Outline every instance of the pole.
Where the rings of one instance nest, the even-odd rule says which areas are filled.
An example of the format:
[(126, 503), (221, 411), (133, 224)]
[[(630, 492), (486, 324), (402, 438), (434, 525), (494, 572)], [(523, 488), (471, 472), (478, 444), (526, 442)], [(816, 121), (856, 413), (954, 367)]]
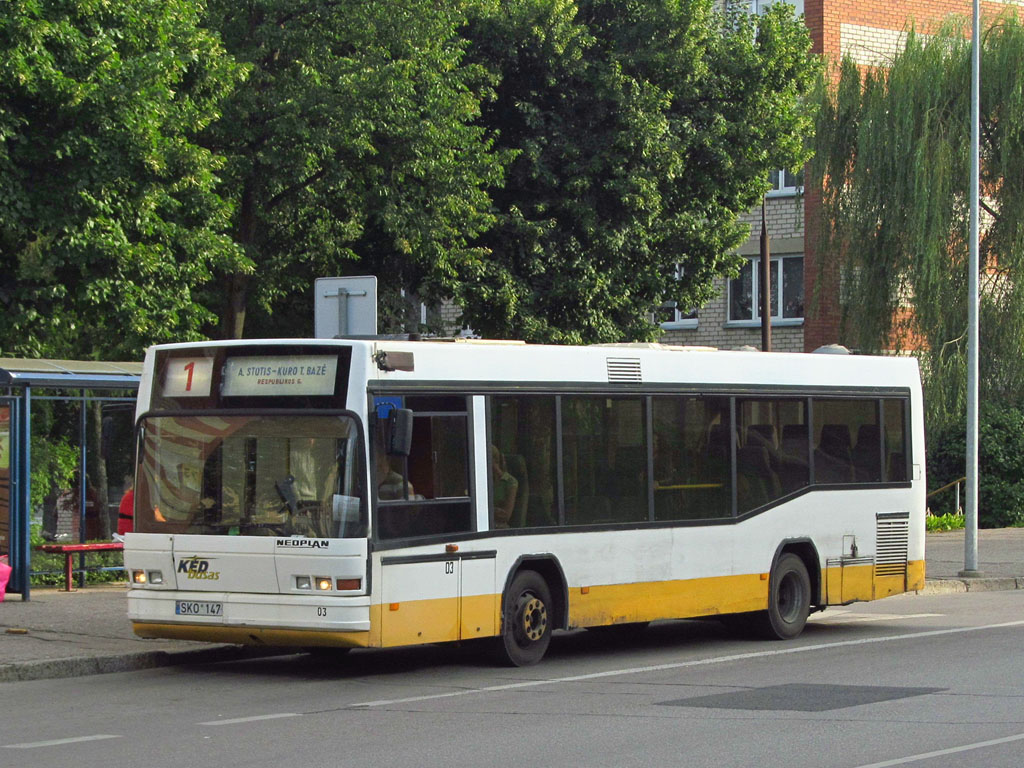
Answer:
[(972, 73), (971, 96), (970, 179), (969, 284), (968, 309), (968, 342), (966, 462), (965, 560), (961, 576), (978, 576), (978, 569), (978, 405), (978, 357), (979, 335), (978, 329), (979, 257), (979, 214), (980, 74), (980, 0), (973, 0), (972, 27)]
[(761, 280), (762, 289), (760, 299), (761, 327), (761, 347), (763, 352), (771, 352), (771, 289), (770, 248), (767, 230), (765, 197), (762, 197), (761, 215), (762, 227), (760, 238)]

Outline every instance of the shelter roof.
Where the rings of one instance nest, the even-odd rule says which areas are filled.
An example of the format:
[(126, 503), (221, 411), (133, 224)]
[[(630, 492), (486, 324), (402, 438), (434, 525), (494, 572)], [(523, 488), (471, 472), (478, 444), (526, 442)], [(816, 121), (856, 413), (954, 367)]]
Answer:
[(0, 358), (0, 386), (15, 387), (33, 386), (67, 388), (113, 388), (136, 389), (142, 372), (142, 362), (121, 362)]

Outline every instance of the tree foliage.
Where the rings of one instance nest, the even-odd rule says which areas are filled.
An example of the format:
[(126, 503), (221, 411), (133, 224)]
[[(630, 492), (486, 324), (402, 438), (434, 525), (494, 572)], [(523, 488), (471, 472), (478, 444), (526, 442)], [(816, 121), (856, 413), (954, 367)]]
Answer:
[(501, 167), (482, 128), (471, 125), (488, 85), (482, 68), (462, 64), (462, 42), (456, 33), (463, 19), (458, 3), (436, 3), (429, 0), (255, 0), (240, 5), (236, 0), (210, 0), (209, 25), (219, 32), (229, 53), (252, 68), (250, 77), (225, 103), (222, 118), (206, 133), (205, 144), (228, 159), (220, 190), (233, 204), (231, 234), (244, 250), (249, 263), (222, 272), (206, 294), (222, 319), (224, 336), (309, 334), (312, 327), (312, 283), (316, 277), (349, 274), (378, 274), (381, 290), (394, 296), (402, 288), (428, 294), (477, 253), (467, 241), (490, 224), (489, 200), (482, 186), (499, 184)]
[[(822, 91), (812, 183), (824, 187), (818, 255), (825, 263), (840, 266), (845, 342), (869, 352), (921, 347), (930, 428), (958, 422), (965, 404), (968, 259), (969, 239), (970, 41), (962, 24), (951, 24), (928, 38), (912, 33), (888, 67), (861, 72), (851, 60), (844, 61), (836, 84)], [(982, 36), (981, 148), (980, 333), (980, 392), (982, 399), (1021, 401), (1024, 378), (1024, 284), (1020, 270), (1024, 253), (1024, 26), (1010, 14), (990, 22)]]
[(226, 212), (213, 190), (218, 159), (189, 138), (215, 116), (218, 102), (240, 74), (215, 37), (200, 27), (197, 5), (189, 0), (9, 0), (0, 19), (0, 340), (4, 353), (28, 356), (136, 357), (149, 342), (195, 338), (209, 313), (193, 299), (192, 288), (207, 279), (212, 265), (233, 260), (236, 247), (222, 233)]
[(712, 295), (712, 278), (739, 265), (732, 253), (748, 232), (736, 221), (765, 193), (770, 168), (797, 167), (807, 158), (802, 143), (813, 119), (807, 99), (817, 72), (806, 27), (782, 4), (760, 18), (741, 13), (716, 14), (711, 0), (511, 0), (478, 5), (466, 30), (471, 60), (493, 71), (497, 97), (486, 104), (480, 121), (514, 157), (503, 185), (490, 188), (498, 221), (477, 240), (489, 255), (466, 266), (450, 286), (470, 325), (484, 335), (572, 343), (654, 338), (658, 331), (649, 314), (666, 299), (684, 307), (697, 306)]

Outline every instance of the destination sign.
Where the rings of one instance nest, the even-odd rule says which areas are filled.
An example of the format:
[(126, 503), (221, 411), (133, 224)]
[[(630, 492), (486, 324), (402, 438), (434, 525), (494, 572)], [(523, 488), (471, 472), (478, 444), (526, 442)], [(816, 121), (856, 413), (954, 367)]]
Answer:
[(288, 356), (255, 356), (228, 358), (225, 363), (221, 394), (228, 397), (245, 396), (321, 396), (334, 394), (337, 370), (337, 357), (333, 355), (292, 355)]

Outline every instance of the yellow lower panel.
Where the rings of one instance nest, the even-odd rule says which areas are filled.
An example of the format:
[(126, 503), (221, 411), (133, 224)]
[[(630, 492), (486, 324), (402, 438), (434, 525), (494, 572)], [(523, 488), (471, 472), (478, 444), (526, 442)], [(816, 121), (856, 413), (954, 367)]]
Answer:
[(874, 590), (873, 599), (879, 599), (893, 595), (902, 593), (906, 591), (907, 578), (903, 574), (892, 576), (876, 576), (874, 582)]
[[(874, 563), (863, 565), (851, 565), (842, 568), (842, 579), (841, 602), (845, 604), (856, 601), (870, 601), (875, 597), (874, 574)], [(902, 585), (902, 576), (900, 580)]]
[(674, 581), (596, 586), (590, 587), (585, 595), (579, 587), (569, 589), (569, 627), (598, 626), (619, 623), (652, 621), (657, 619), (682, 618), (761, 610), (767, 608), (768, 582), (757, 574)]
[(912, 561), (908, 562), (907, 573), (907, 591), (913, 591), (923, 589), (926, 575), (925, 561)]
[(826, 602), (830, 605), (837, 605), (860, 601), (869, 601), (923, 588), (925, 579), (925, 561), (910, 561), (907, 565), (906, 577), (901, 575), (891, 576), (877, 576), (873, 565), (863, 565), (827, 568), (822, 571), (826, 586)]
[(462, 598), (461, 609), (461, 639), (493, 636), (497, 634), (498, 618), (497, 614), (500, 604), (500, 595), (481, 595), (479, 596), (469, 596)]
[(201, 625), (133, 622), (133, 630), (139, 637), (194, 640), (246, 645), (364, 647), (369, 646), (369, 632), (333, 632), (318, 630), (302, 630), (213, 625)]
[[(382, 648), (427, 643), (454, 641), (459, 639), (458, 597), (409, 601), (383, 605), (381, 611), (380, 639)], [(371, 612), (371, 633), (373, 631)]]

